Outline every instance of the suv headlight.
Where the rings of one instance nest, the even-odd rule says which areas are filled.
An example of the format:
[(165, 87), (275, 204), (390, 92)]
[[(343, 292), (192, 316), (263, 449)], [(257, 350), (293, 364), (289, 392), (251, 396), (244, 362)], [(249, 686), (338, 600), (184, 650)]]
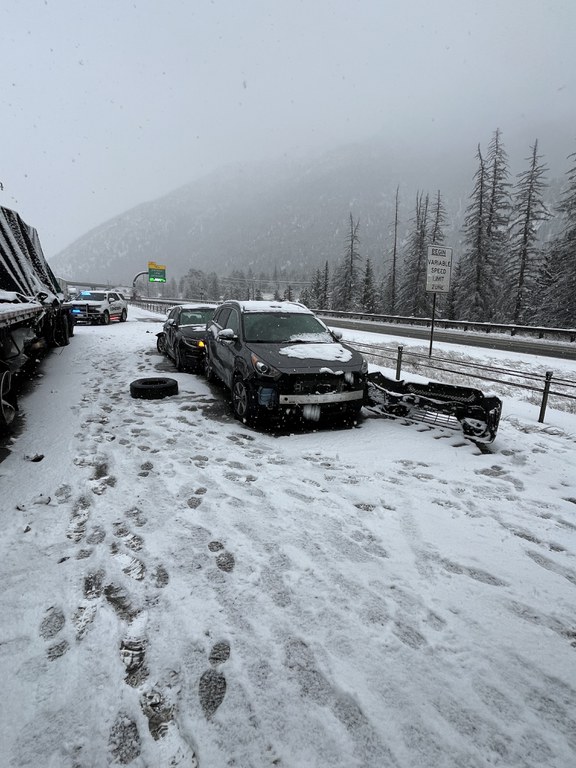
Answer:
[(204, 348), (205, 344), (204, 340), (198, 339), (184, 339), (183, 337), (182, 341), (184, 345), (192, 348)]
[(251, 356), (251, 361), (256, 373), (260, 376), (276, 379), (280, 377), (280, 372), (278, 371), (263, 360), (259, 358), (256, 354), (252, 353)]

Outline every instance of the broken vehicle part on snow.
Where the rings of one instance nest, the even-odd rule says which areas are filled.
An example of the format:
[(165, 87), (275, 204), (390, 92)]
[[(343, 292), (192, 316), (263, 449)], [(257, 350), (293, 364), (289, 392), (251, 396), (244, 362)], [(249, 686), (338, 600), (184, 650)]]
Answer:
[(434, 425), (462, 430), (464, 436), (475, 442), (490, 443), (495, 439), (501, 414), (502, 402), (497, 396), (485, 396), (479, 389), (433, 382), (417, 383), (391, 379), (378, 372), (369, 372), (368, 377), (367, 406), (375, 413), (408, 418)]

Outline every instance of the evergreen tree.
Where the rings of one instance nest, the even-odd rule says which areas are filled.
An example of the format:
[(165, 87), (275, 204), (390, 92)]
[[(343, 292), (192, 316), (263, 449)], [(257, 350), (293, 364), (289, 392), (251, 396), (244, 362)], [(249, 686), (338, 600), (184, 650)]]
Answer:
[(540, 314), (541, 321), (553, 326), (570, 328), (575, 326), (576, 310), (576, 152), (567, 158), (572, 161), (572, 166), (567, 173), (567, 184), (557, 208), (563, 220), (562, 230), (550, 246), (542, 273), (542, 308)]
[(434, 244), (441, 245), (445, 242), (444, 228), (446, 221), (446, 212), (440, 191), (438, 189), (436, 199), (431, 214), (431, 223), (430, 234), (428, 240), (428, 244)]
[(364, 276), (362, 287), (361, 306), (362, 311), (372, 314), (375, 314), (378, 310), (378, 299), (376, 290), (371, 262), (367, 257), (366, 262)]
[(494, 304), (495, 284), (490, 257), (489, 241), (487, 235), (487, 223), (490, 194), (490, 180), (486, 163), (478, 146), (477, 152), (478, 168), (474, 177), (475, 182), (470, 204), (467, 209), (464, 226), (464, 252), (459, 263), (458, 278), (454, 293), (454, 308), (456, 317), (473, 321), (483, 321), (490, 320), (493, 312)]
[(323, 309), (329, 309), (331, 305), (330, 280), (330, 273), (328, 260), (326, 260), (324, 268), (321, 291), (319, 298), (320, 302), (318, 308)]
[(417, 192), (416, 205), (412, 230), (409, 236), (404, 261), (404, 270), (398, 298), (400, 311), (411, 316), (427, 316), (429, 312), (429, 300), (426, 289), (427, 246), (428, 242), (429, 208), (429, 196), (424, 197), (424, 192)]
[(350, 311), (356, 309), (359, 302), (360, 285), (358, 263), (361, 257), (358, 250), (359, 242), (359, 220), (355, 221), (350, 213), (350, 224), (346, 242), (346, 250), (344, 258), (335, 273), (332, 298), (333, 308), (342, 311)]
[(323, 283), (321, 270), (318, 268), (314, 274), (308, 294), (308, 302), (307, 306), (314, 308), (322, 308), (321, 304), (322, 290)]
[(181, 294), (184, 299), (195, 300), (201, 299), (207, 294), (206, 283), (206, 276), (202, 270), (194, 269), (190, 269), (181, 282)]
[[(496, 129), (488, 148), (486, 162), (489, 178), (489, 186), (486, 219), (486, 244), (488, 255), (488, 260), (495, 274), (503, 275), (505, 271), (509, 245), (509, 223), (511, 211), (510, 189), (508, 159), (503, 144), (500, 129)], [(509, 314), (510, 297), (505, 280), (501, 279), (494, 282), (493, 312), (494, 317), (504, 320)]]
[(502, 141), (501, 132), (498, 128), (494, 133), (488, 148), (487, 158), (483, 156), (479, 145), (477, 151), (478, 169), (474, 177), (474, 187), (466, 213), (463, 242), (464, 252), (459, 263), (452, 295), (448, 297), (448, 305), (456, 317), (478, 321), (504, 319), (506, 312), (506, 304), (509, 299), (503, 276), (508, 249), (508, 230), (511, 205), (509, 175), (507, 156)]
[(308, 307), (314, 307), (314, 306), (311, 300), (312, 295), (311, 288), (306, 285), (301, 291), (299, 296), (298, 301)]
[(381, 291), (383, 310), (390, 314), (396, 314), (397, 310), (398, 276), (398, 236), (399, 214), (399, 184), (396, 189), (395, 204), (395, 211), (393, 237), (393, 242), (390, 271), (388, 275), (385, 274), (382, 281)]
[(541, 223), (549, 218), (550, 214), (543, 201), (543, 193), (546, 187), (544, 178), (547, 168), (540, 162), (541, 158), (538, 154), (538, 144), (537, 139), (531, 149), (531, 156), (527, 159), (530, 165), (524, 172), (520, 173), (514, 191), (513, 217), (510, 228), (510, 248), (508, 261), (506, 265), (511, 306), (510, 320), (515, 323), (527, 323), (534, 315), (533, 304), (539, 269), (538, 229)]

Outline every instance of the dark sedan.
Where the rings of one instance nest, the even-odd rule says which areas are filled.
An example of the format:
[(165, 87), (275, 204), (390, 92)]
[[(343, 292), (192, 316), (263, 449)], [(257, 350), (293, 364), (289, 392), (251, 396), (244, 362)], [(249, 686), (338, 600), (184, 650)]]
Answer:
[(357, 418), (366, 395), (367, 363), (359, 353), (340, 341), (340, 336), (332, 331), (304, 305), (290, 302), (227, 301), (217, 308), (208, 329), (205, 365), (208, 379), (219, 377), (231, 392), (234, 412), (237, 418), (247, 423), (254, 423), (262, 416), (299, 416), (315, 422), (326, 414)]
[(163, 327), (163, 331), (157, 335), (157, 345), (158, 351), (172, 359), (178, 371), (202, 371), (204, 367), (206, 328), (213, 315), (216, 305), (207, 303), (192, 303), (173, 307), (170, 311)]

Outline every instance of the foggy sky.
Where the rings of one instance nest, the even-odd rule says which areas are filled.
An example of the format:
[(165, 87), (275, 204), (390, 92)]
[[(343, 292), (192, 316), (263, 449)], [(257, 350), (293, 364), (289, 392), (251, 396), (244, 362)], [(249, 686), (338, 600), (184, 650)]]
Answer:
[(507, 146), (507, 135), (521, 129), (546, 153), (546, 127), (570, 126), (573, 143), (560, 149), (563, 157), (576, 150), (576, 2), (572, 0), (229, 0), (0, 0), (0, 161), (0, 204), (16, 209), (38, 232), (48, 259), (91, 228), (141, 202), (156, 198), (225, 164), (322, 153), (337, 146), (379, 135), (405, 147), (423, 143), (430, 148), (447, 144), (471, 157), (479, 141), (486, 146), (495, 128), (501, 129), (510, 156), (526, 157), (529, 148)]

